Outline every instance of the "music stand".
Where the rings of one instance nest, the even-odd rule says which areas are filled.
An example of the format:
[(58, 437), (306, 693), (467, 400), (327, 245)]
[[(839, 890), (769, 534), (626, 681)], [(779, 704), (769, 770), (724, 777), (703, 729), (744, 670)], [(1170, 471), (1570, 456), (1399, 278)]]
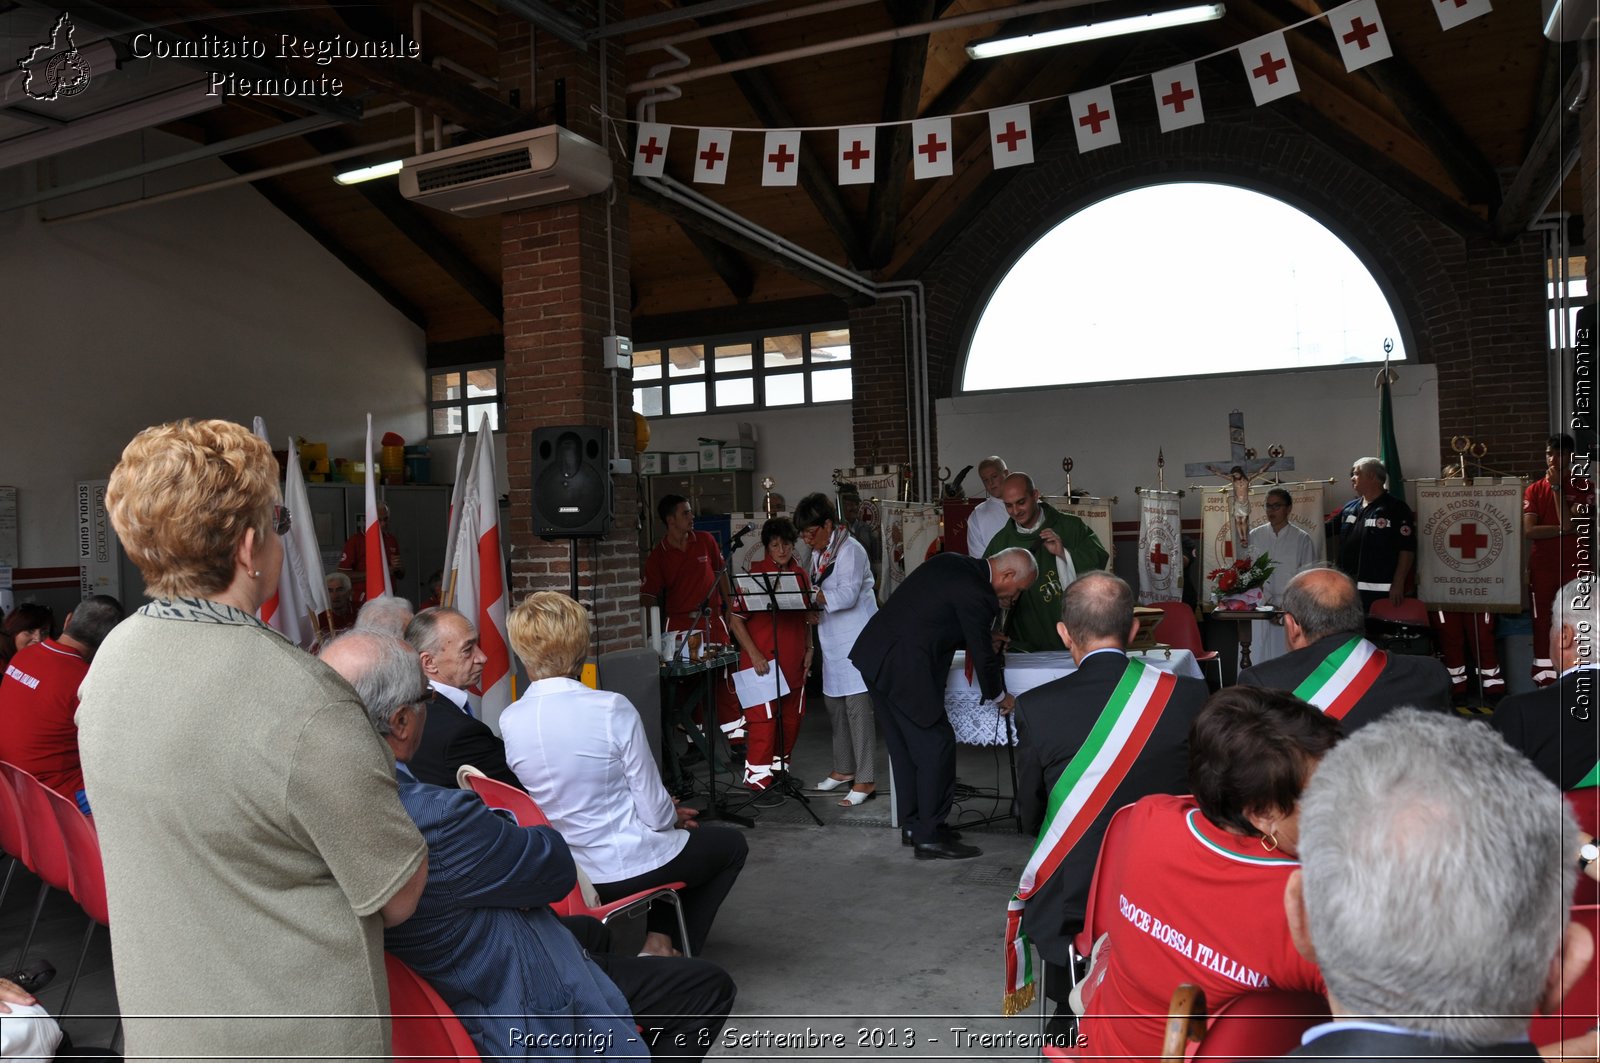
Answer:
[[(781, 643), (777, 628), (777, 616), (782, 613), (812, 611), (811, 595), (798, 572), (742, 573), (732, 578), (736, 607), (743, 607), (742, 611), (766, 611), (771, 621), (773, 659), (771, 668), (773, 696), (770, 703), (776, 706), (776, 749), (781, 755), (785, 747), (785, 726), (783, 709)], [(776, 792), (780, 797), (796, 799), (819, 827), (824, 823), (810, 806), (810, 800), (793, 781), (792, 775), (786, 768), (773, 772), (773, 782), (763, 793)], [(801, 676), (801, 689), (789, 691), (788, 696), (804, 698), (805, 677)]]

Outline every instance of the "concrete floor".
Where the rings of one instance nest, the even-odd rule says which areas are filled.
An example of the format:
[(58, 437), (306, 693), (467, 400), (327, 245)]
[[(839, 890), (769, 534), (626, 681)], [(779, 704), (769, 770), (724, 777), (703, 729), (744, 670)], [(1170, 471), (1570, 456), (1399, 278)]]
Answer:
[[(734, 1016), (711, 1056), (729, 1059), (954, 1058), (964, 1060), (1038, 1059), (1038, 1049), (1014, 1040), (1039, 1033), (1038, 1012), (1008, 1020), (999, 1016), (1005, 908), (1032, 844), (1010, 822), (966, 830), (966, 840), (983, 848), (983, 856), (968, 861), (916, 861), (890, 824), (887, 762), (879, 748), (879, 797), (849, 810), (837, 808), (838, 795), (814, 795), (811, 805), (825, 825), (816, 827), (797, 802), (744, 810), (755, 817), (747, 866), (722, 910), (702, 956), (728, 968), (740, 990)], [(98, 930), (65, 1027), (80, 1045), (106, 1046), (112, 1034), (116, 1008), (108, 934)], [(29, 956), (50, 958), (61, 973), (40, 999), (57, 1011), (81, 941), (84, 918), (68, 896), (51, 894)], [(959, 823), (1004, 811), (1011, 788), (1003, 750), (960, 748), (959, 782), (984, 794), (959, 804), (951, 819)], [(11, 971), (37, 894), (37, 880), (19, 869), (0, 911), (0, 971)], [(809, 784), (827, 775), (831, 748), (827, 716), (819, 711), (805, 719), (794, 756), (798, 779)]]

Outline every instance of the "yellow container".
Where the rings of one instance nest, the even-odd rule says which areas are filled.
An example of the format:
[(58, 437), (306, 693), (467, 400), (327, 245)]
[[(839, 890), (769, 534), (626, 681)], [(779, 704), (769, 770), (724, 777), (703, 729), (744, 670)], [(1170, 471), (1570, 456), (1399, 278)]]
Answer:
[(386, 445), (381, 447), (379, 464), (382, 476), (381, 482), (388, 485), (402, 485), (404, 481), (404, 445), (390, 446)]
[(365, 484), (367, 468), (365, 462), (351, 461), (345, 463), (342, 470), (345, 481), (354, 484)]

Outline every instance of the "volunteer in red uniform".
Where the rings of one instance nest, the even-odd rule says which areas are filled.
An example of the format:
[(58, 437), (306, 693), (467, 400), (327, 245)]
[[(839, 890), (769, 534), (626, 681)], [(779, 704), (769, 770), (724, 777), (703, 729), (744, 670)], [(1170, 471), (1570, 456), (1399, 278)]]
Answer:
[(1338, 722), (1282, 691), (1234, 686), (1211, 697), (1193, 725), (1189, 741), (1189, 781), (1194, 797), (1152, 795), (1132, 804), (1111, 827), (1118, 834), (1111, 865), (1099, 868), (1099, 889), (1112, 891), (1118, 913), (1097, 930), (1105, 936), (1082, 990), (1084, 1056), (1153, 1058), (1158, 1056), (1172, 989), (1183, 982), (1200, 986), (1213, 1013), (1242, 993), (1261, 988), (1326, 992), (1318, 967), (1300, 955), (1291, 939), (1283, 902), (1288, 877), (1298, 868), (1298, 801), (1319, 760), (1341, 738)]
[[(338, 569), (350, 574), (354, 584), (355, 604), (359, 606), (367, 600), (365, 551), (366, 547), (364, 527), (347, 539), (342, 549), (337, 565)], [(378, 504), (378, 515), (384, 548), (392, 579), (396, 582), (403, 578), (405, 572), (397, 539), (388, 529), (390, 517), (389, 508), (384, 504)], [(357, 519), (357, 524), (364, 524), (364, 516)]]
[(1534, 658), (1532, 669), (1534, 684), (1541, 686), (1554, 682), (1559, 674), (1553, 663), (1550, 646), (1550, 610), (1555, 592), (1565, 583), (1578, 577), (1583, 533), (1592, 528), (1594, 493), (1588, 470), (1574, 468), (1574, 441), (1570, 435), (1551, 435), (1545, 448), (1546, 476), (1528, 485), (1523, 500), (1523, 533), (1531, 543), (1529, 574), (1532, 604)]
[[(804, 711), (804, 689), (812, 658), (812, 645), (804, 611), (771, 611), (760, 596), (745, 599), (744, 608), (730, 613), (730, 627), (741, 649), (740, 670), (753, 668), (777, 695), (772, 663), (776, 659), (789, 692), (781, 698), (781, 745), (779, 741), (780, 700), (775, 696), (764, 704), (744, 708), (748, 740), (744, 785), (758, 792), (771, 786), (774, 773), (786, 770)], [(782, 573), (797, 576), (802, 587), (810, 586), (807, 574), (793, 556), (798, 533), (792, 521), (780, 517), (767, 520), (760, 531), (765, 555), (750, 565), (751, 575)]]

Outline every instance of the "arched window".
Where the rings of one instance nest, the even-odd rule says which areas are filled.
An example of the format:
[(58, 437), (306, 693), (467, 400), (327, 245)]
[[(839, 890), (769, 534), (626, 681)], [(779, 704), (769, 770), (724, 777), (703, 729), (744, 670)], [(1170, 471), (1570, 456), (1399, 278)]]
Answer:
[(979, 320), (966, 360), (961, 390), (974, 391), (1321, 367), (1383, 361), (1385, 339), (1394, 340), (1393, 360), (1405, 358), (1401, 332), (1387, 299), (1372, 275), (1346, 244), (1309, 215), (1275, 198), (1234, 185), (1187, 182), (1147, 186), (1110, 197), (1071, 215), (1028, 249), (1000, 282)]

